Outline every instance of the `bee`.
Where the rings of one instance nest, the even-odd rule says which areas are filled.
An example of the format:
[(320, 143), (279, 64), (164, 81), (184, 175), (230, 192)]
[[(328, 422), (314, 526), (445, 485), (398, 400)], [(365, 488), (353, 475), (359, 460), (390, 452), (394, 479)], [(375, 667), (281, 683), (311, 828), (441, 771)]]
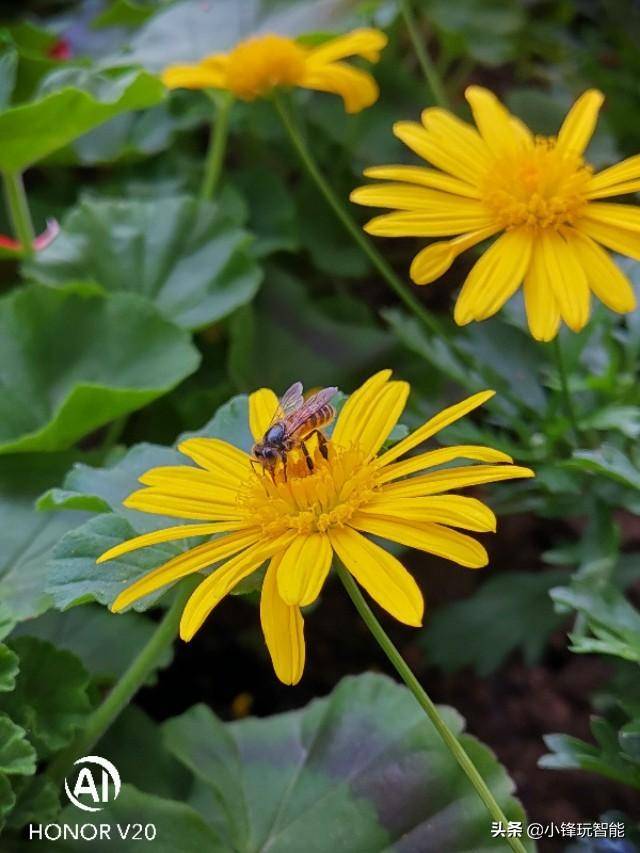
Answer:
[(280, 400), (274, 416), (261, 441), (255, 444), (252, 451), (254, 459), (275, 479), (275, 468), (280, 460), (283, 465), (285, 481), (287, 474), (286, 466), (288, 452), (298, 447), (302, 450), (308, 469), (313, 470), (314, 464), (305, 442), (316, 434), (320, 452), (324, 458), (328, 459), (327, 441), (321, 430), (332, 422), (336, 413), (330, 401), (337, 391), (336, 387), (324, 388), (304, 401), (302, 383), (296, 381), (284, 394)]

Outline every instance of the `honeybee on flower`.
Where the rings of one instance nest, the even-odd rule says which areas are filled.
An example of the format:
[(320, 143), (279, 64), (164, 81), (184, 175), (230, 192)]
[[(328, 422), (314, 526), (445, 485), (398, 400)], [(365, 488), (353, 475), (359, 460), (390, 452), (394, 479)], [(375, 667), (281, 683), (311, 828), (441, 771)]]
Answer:
[[(388, 449), (382, 449), (403, 411), (410, 390), (407, 382), (391, 380), (391, 371), (384, 369), (370, 378), (346, 400), (331, 435), (322, 443), (309, 444), (312, 466), (297, 445), (290, 450), (285, 477), (280, 466), (274, 473), (253, 464), (251, 455), (217, 438), (189, 438), (177, 447), (194, 465), (155, 467), (139, 477), (143, 487), (125, 499), (128, 508), (195, 521), (135, 537), (108, 550), (97, 561), (101, 563), (146, 546), (196, 536), (214, 537), (166, 562), (123, 590), (110, 607), (120, 611), (144, 596), (183, 577), (214, 567), (188, 599), (180, 624), (181, 638), (190, 640), (217, 604), (240, 582), (268, 562), (261, 593), (260, 616), (264, 636), (278, 677), (287, 684), (297, 684), (303, 673), (305, 654), (302, 608), (316, 601), (336, 557), (379, 605), (405, 625), (421, 626), (425, 601), (415, 580), (396, 557), (368, 537), (373, 535), (442, 557), (469, 568), (481, 568), (489, 559), (483, 546), (466, 532), (495, 531), (496, 519), (492, 511), (477, 498), (450, 493), (455, 489), (534, 475), (500, 450), (474, 445), (443, 447), (408, 456), (419, 445), (490, 398), (494, 391), (481, 392), (439, 413)], [(262, 441), (280, 401), (272, 390), (262, 388), (249, 396), (249, 424), (255, 442)], [(472, 460), (483, 464), (438, 468), (455, 460)]]

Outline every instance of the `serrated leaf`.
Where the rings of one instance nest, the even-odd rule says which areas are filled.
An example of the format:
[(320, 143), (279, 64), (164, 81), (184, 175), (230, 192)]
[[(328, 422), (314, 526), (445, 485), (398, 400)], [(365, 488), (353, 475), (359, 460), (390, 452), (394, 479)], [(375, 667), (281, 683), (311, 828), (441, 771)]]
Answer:
[(29, 778), (21, 778), (12, 780), (16, 801), (11, 813), (7, 818), (7, 825), (12, 828), (18, 829), (30, 823), (48, 823), (56, 820), (60, 810), (60, 802), (58, 790), (58, 786), (44, 775), (44, 774)]
[(92, 283), (109, 292), (129, 291), (148, 298), (167, 317), (178, 325), (192, 329), (203, 327), (219, 320), (250, 300), (256, 292), (261, 278), (261, 271), (249, 252), (250, 236), (230, 219), (220, 205), (185, 196), (148, 200), (85, 199), (70, 212), (57, 239), (24, 268), (27, 275), (44, 284), (55, 287), (65, 286), (71, 281)]
[(9, 172), (21, 171), (105, 121), (123, 112), (145, 108), (157, 103), (164, 97), (164, 87), (156, 77), (140, 70), (127, 70), (108, 73), (99, 73), (84, 69), (64, 68), (53, 72), (43, 81), (38, 97), (32, 101), (0, 112), (0, 171)]
[(4, 644), (0, 644), (0, 692), (7, 692), (13, 690), (15, 686), (15, 680), (19, 670), (19, 663), (17, 655)]
[(15, 723), (6, 713), (0, 712), (0, 774), (11, 775), (31, 775), (35, 773), (36, 765), (36, 751), (25, 737), (26, 733), (24, 729)]
[[(500, 849), (500, 841), (490, 839), (490, 821), (478, 796), (407, 689), (382, 676), (369, 674), (343, 680), (329, 697), (314, 701), (304, 709), (261, 719), (248, 719), (224, 725), (202, 704), (164, 725), (166, 746), (211, 790), (212, 797), (203, 803), (208, 819), (221, 834), (221, 841), (210, 853), (232, 850), (268, 850), (272, 853), (299, 853), (302, 838), (307, 853), (325, 853), (329, 849), (381, 853), (393, 848), (400, 838), (404, 853), (424, 853), (425, 849), (449, 852)], [(464, 721), (452, 708), (439, 709), (463, 744), (511, 820), (524, 819), (520, 805), (512, 798), (513, 784), (488, 749), (462, 732)]]
[[(157, 840), (151, 846), (160, 853), (171, 853), (176, 850), (182, 853), (211, 853), (223, 849), (218, 846), (219, 840), (215, 832), (195, 810), (186, 804), (145, 793), (125, 783), (117, 800), (107, 805), (97, 814), (83, 815), (83, 823), (111, 824), (113, 831), (112, 839), (108, 843), (108, 849), (123, 853), (135, 853), (141, 848), (141, 838), (136, 836), (135, 826), (143, 819), (144, 824), (155, 826)], [(86, 849), (86, 841), (69, 840), (57, 842), (55, 847), (61, 851), (82, 851)], [(59, 818), (61, 823), (76, 824), (78, 820), (78, 809), (69, 805)], [(121, 826), (124, 839), (117, 830), (117, 826)]]
[(0, 301), (0, 386), (4, 386), (0, 401), (0, 453), (64, 449), (103, 424), (143, 406), (168, 391), (196, 369), (200, 358), (185, 332), (160, 316), (149, 302), (132, 294), (118, 293), (106, 296), (32, 286), (15, 290)]
[(47, 560), (53, 547), (66, 532), (87, 519), (87, 514), (78, 512), (52, 513), (37, 512), (34, 506), (37, 497), (43, 490), (60, 481), (73, 462), (80, 454), (79, 453), (23, 454), (3, 457), (0, 464), (0, 526), (2, 545), (0, 553), (0, 620), (3, 636), (9, 632), (15, 623), (41, 614), (51, 606), (51, 599), (45, 590)]
[(35, 638), (21, 637), (11, 641), (11, 647), (20, 659), (20, 672), (13, 692), (0, 695), (0, 709), (26, 730), (27, 736), (36, 748), (39, 757), (45, 757), (65, 746), (84, 722), (91, 708), (87, 693), (89, 675), (76, 657), (68, 652), (59, 650), (47, 642)]
[[(168, 543), (138, 550), (103, 565), (96, 565), (97, 558), (108, 549), (135, 535), (135, 531), (126, 520), (114, 514), (110, 513), (97, 516), (76, 529), (69, 531), (56, 546), (47, 568), (48, 574), (46, 589), (57, 609), (62, 609), (93, 600), (109, 606), (123, 589), (144, 574), (181, 552), (175, 545)], [(165, 589), (143, 598), (135, 604), (135, 609), (143, 610), (154, 604)]]
[(561, 624), (563, 617), (554, 612), (548, 590), (567, 577), (566, 573), (559, 571), (536, 572), (512, 572), (494, 576), (482, 584), (468, 599), (438, 608), (422, 633), (421, 642), (430, 661), (446, 671), (454, 671), (471, 665), (480, 676), (485, 676), (497, 669), (510, 653), (521, 648), (526, 662), (530, 666), (540, 657), (550, 634)]

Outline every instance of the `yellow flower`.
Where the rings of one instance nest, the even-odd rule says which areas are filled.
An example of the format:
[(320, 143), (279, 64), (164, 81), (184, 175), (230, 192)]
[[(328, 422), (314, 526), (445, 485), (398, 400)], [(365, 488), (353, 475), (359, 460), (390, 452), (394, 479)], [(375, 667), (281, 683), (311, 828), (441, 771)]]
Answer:
[(561, 319), (575, 332), (583, 328), (589, 319), (591, 290), (608, 308), (620, 313), (634, 310), (636, 302), (630, 283), (601, 246), (640, 260), (640, 209), (599, 200), (640, 190), (640, 154), (595, 174), (583, 156), (595, 127), (603, 95), (594, 89), (584, 93), (569, 111), (556, 137), (536, 137), (487, 90), (473, 85), (465, 90), (478, 130), (440, 108), (424, 109), (421, 123), (402, 121), (393, 126), (396, 137), (438, 169), (415, 166), (381, 166), (367, 169), (364, 175), (389, 182), (355, 189), (351, 200), (364, 205), (396, 208), (396, 212), (373, 218), (364, 229), (377, 236), (455, 237), (433, 243), (420, 251), (412, 262), (410, 276), (416, 284), (429, 284), (447, 271), (459, 253), (496, 234), (501, 234), (472, 268), (457, 299), (454, 317), (460, 326), (494, 315), (524, 282), (524, 297), (529, 327), (533, 336), (541, 341), (555, 338)]
[(209, 55), (196, 64), (170, 66), (163, 72), (162, 80), (170, 88), (210, 88), (228, 90), (239, 98), (249, 101), (265, 96), (276, 87), (299, 87), (337, 94), (343, 98), (346, 111), (350, 113), (358, 112), (374, 103), (380, 94), (376, 83), (371, 75), (340, 60), (350, 57), (359, 56), (376, 63), (388, 40), (384, 33), (375, 29), (358, 29), (348, 34), (330, 39), (315, 47), (309, 47), (291, 38), (273, 34), (259, 35), (238, 43), (229, 53)]
[[(482, 392), (444, 410), (380, 455), (381, 448), (400, 417), (409, 392), (408, 383), (390, 380), (391, 371), (384, 370), (371, 377), (345, 402), (328, 445), (328, 460), (312, 445), (314, 468), (310, 472), (301, 453), (289, 452), (286, 481), (282, 469), (275, 472), (275, 482), (242, 450), (215, 438), (188, 438), (178, 448), (197, 465), (153, 468), (139, 478), (144, 487), (127, 498), (124, 506), (141, 511), (197, 520), (196, 524), (181, 525), (139, 536), (110, 549), (99, 558), (100, 563), (149, 545), (188, 537), (218, 535), (159, 566), (119, 594), (111, 608), (118, 612), (146, 595), (189, 574), (220, 564), (195, 590), (184, 609), (180, 627), (181, 638), (189, 641), (221, 599), (268, 560), (259, 609), (263, 632), (277, 676), (286, 684), (297, 684), (303, 672), (305, 653), (301, 608), (316, 601), (336, 555), (372, 598), (398, 620), (412, 626), (422, 625), (423, 597), (414, 579), (396, 558), (363, 534), (380, 537), (445, 558), (470, 568), (480, 568), (489, 561), (484, 547), (473, 538), (452, 528), (478, 532), (495, 531), (496, 519), (491, 510), (474, 497), (447, 494), (451, 490), (500, 480), (534, 476), (529, 469), (515, 466), (505, 453), (483, 446), (447, 446), (397, 461), (424, 441), (491, 398), (493, 391)], [(262, 437), (278, 404), (274, 392), (263, 388), (250, 396), (250, 429), (256, 441)], [(429, 470), (458, 459), (474, 460), (484, 464)]]

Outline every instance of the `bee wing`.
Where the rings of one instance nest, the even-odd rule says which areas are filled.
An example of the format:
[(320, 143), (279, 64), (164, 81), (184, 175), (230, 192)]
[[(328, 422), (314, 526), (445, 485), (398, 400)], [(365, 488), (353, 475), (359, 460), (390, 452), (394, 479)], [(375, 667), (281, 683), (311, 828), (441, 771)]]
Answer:
[(330, 401), (337, 391), (337, 387), (330, 387), (322, 389), (304, 401), (303, 405), (287, 418), (287, 427), (290, 432), (294, 432), (308, 419), (323, 406)]
[(303, 386), (301, 382), (296, 382), (287, 389), (280, 399), (269, 424), (267, 430), (277, 421), (283, 420), (302, 407), (304, 402), (303, 393)]

